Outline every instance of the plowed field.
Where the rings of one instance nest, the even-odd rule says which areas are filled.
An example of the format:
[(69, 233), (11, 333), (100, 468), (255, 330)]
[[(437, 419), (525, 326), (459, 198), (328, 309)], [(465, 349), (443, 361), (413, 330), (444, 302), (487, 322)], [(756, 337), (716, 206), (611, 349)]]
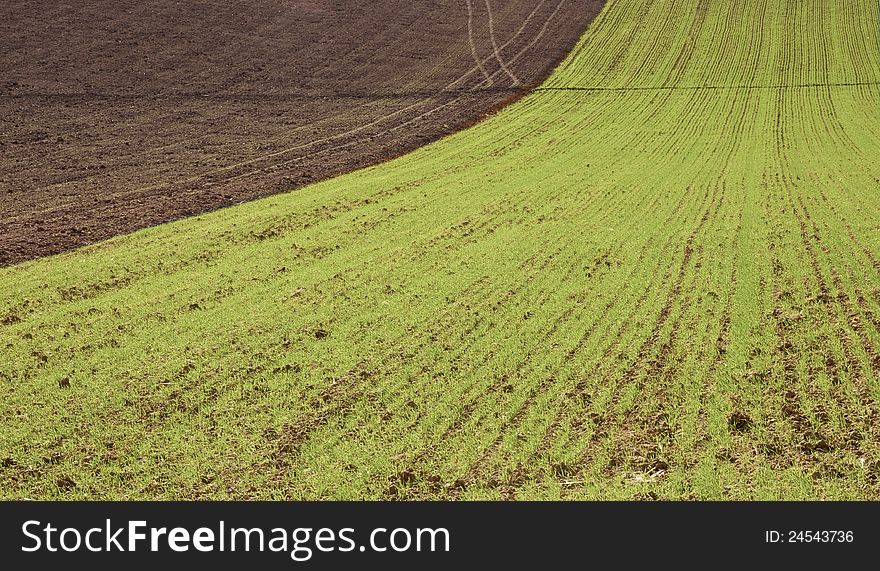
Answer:
[(402, 157), (288, 193), (135, 233), (61, 255), (0, 270), (0, 490), (5, 497), (138, 498), (880, 499), (880, 23), (876, 1), (861, 0), (610, 0), (563, 64), (541, 87), (486, 121)]
[(513, 0), (502, 2), (447, 0), (251, 0), (247, 2), (94, 0), (66, 3), (11, 0), (0, 5), (0, 239), (0, 266), (51, 254), (166, 221), (290, 189), (406, 152), (469, 124), (542, 80), (572, 47), (604, 2), (600, 0)]

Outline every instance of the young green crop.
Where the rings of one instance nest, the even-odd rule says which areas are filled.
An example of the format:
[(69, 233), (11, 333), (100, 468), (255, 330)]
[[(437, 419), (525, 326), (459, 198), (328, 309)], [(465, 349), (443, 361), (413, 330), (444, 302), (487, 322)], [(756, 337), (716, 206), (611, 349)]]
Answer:
[(875, 2), (819, 0), (611, 0), (574, 51), (542, 88), (483, 123), (397, 160), (289, 193), (121, 237), (80, 251), (0, 270), (0, 496), (7, 498), (584, 498), (827, 499), (880, 497), (880, 201), (880, 24)]

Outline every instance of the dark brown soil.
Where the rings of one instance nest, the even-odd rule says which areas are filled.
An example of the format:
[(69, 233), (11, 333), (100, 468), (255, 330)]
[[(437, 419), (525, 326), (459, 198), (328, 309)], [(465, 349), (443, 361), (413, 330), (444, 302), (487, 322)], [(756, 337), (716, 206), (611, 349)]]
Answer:
[[(542, 80), (572, 47), (605, 0), (277, 0), (226, 2), (215, 0), (84, 0), (68, 3), (7, 0), (0, 7), (0, 241), (0, 266), (67, 250), (136, 229), (287, 190), (404, 153), (470, 124)], [(492, 27), (500, 58), (493, 51), (487, 5), (492, 11)]]

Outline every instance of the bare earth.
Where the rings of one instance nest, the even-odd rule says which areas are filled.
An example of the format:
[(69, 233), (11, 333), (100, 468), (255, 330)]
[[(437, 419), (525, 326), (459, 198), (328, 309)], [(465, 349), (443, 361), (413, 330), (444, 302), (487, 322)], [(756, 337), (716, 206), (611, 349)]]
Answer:
[(550, 73), (599, 11), (604, 0), (249, 0), (246, 4), (208, 0), (82, 0), (71, 4), (8, 0), (0, 6), (0, 240), (0, 266), (57, 253), (137, 229), (291, 189), (401, 154), (475, 122), (492, 110), (521, 96)]

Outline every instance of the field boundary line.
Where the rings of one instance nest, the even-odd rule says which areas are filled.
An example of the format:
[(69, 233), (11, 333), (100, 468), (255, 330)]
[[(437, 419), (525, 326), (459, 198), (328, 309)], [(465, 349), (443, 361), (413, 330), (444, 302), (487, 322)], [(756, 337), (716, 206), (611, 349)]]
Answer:
[(719, 91), (730, 90), (752, 90), (804, 89), (813, 88), (846, 87), (880, 86), (880, 82), (843, 82), (841, 83), (807, 83), (803, 84), (739, 85), (727, 85), (717, 86), (713, 85), (695, 86), (665, 86), (643, 87), (589, 87), (577, 86), (537, 87), (532, 91), (539, 92), (545, 91), (602, 92), (626, 92), (649, 91), (705, 91), (715, 90)]

